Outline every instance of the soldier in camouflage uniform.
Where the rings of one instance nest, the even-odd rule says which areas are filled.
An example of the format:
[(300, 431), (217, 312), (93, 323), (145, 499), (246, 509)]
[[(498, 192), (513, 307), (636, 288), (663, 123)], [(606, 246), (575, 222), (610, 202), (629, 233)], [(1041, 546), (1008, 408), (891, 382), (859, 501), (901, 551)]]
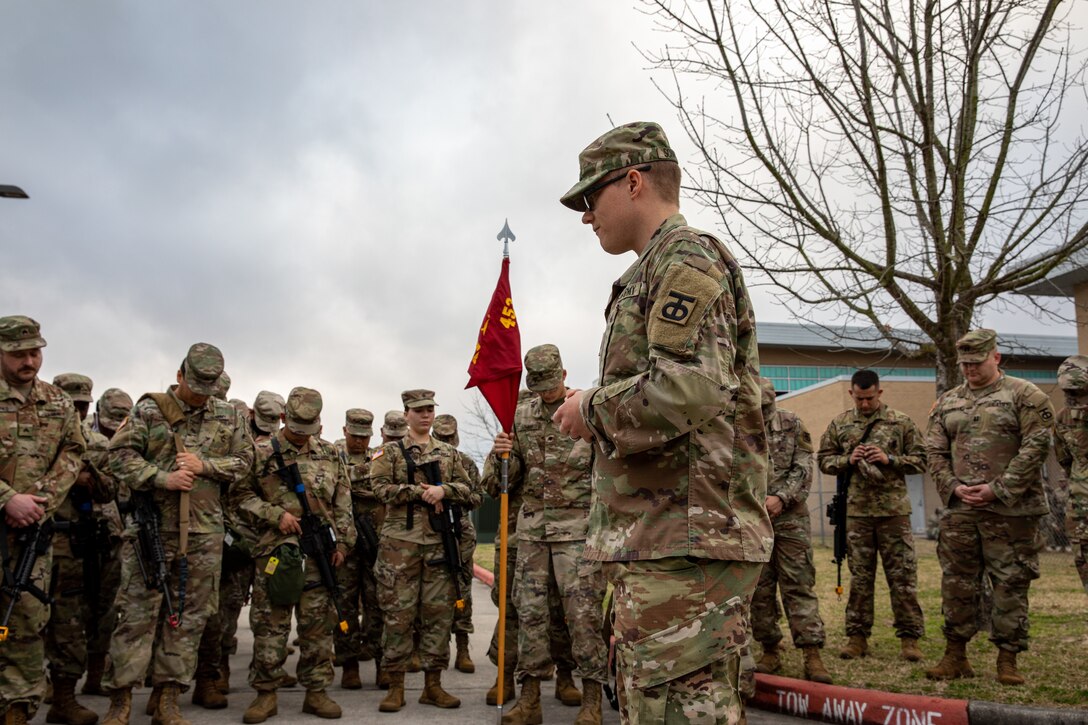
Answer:
[(114, 499), (107, 503), (94, 503), (95, 515), (105, 523), (106, 538), (100, 542), (105, 547), (100, 553), (100, 579), (97, 604), (91, 607), (97, 614), (87, 620), (87, 675), (81, 690), (85, 694), (108, 695), (102, 684), (116, 612), (115, 603), (121, 580), (121, 555), (125, 528), (119, 511), (118, 500), (128, 501), (128, 494), (111, 475), (108, 462), (109, 442), (132, 409), (133, 401), (126, 392), (117, 388), (108, 388), (98, 399), (94, 415), (84, 422), (83, 432), (87, 442), (87, 456), (100, 476), (110, 478)]
[[(78, 416), (70, 398), (58, 388), (37, 378), (42, 362), (42, 348), (46, 345), (37, 322), (25, 316), (0, 317), (0, 510), (0, 532), (4, 569), (12, 572), (24, 546), (16, 537), (31, 526), (47, 524), (58, 510), (83, 467), (82, 457), (85, 447)], [(43, 631), (49, 619), (49, 606), (24, 592), (13, 608), (6, 639), (0, 646), (0, 715), (6, 723), (26, 723), (36, 713), (45, 691)], [(52, 548), (37, 558), (30, 581), (41, 590), (48, 591), (52, 559)], [(9, 595), (0, 595), (0, 606), (9, 607)]]
[[(104, 725), (127, 725), (130, 717), (132, 688), (142, 684), (150, 661), (158, 696), (153, 719), (161, 725), (184, 725), (177, 700), (181, 689), (192, 679), (196, 668), (197, 648), (209, 615), (217, 610), (224, 527), (221, 488), (243, 476), (253, 463), (253, 447), (244, 422), (233, 407), (211, 395), (224, 366), (221, 352), (210, 344), (198, 343), (191, 346), (177, 373), (177, 383), (165, 393), (143, 395), (110, 443), (110, 466), (113, 474), (134, 493), (149, 494), (162, 515), (160, 529), (170, 574), (168, 583), (176, 608), (184, 601), (178, 624), (161, 625), (161, 640), (152, 653), (156, 632), (164, 618), (161, 591), (148, 591), (142, 580), (133, 540), (126, 541), (122, 567), (122, 583), (117, 602), (118, 617), (110, 644), (110, 664), (104, 684), (111, 690), (111, 703)], [(181, 543), (187, 538), (188, 577), (183, 598), (180, 589)], [(181, 533), (184, 520), (188, 519), (187, 534)]]
[[(449, 664), (449, 642), (454, 606), (454, 584), (447, 567), (428, 565), (443, 554), (440, 534), (432, 526), (429, 513), (442, 513), (447, 505), (468, 502), (472, 496), (467, 473), (455, 448), (434, 438), (430, 433), (434, 417), (434, 392), (415, 388), (402, 393), (408, 432), (404, 439), (387, 443), (372, 454), (370, 472), (372, 491), (386, 506), (375, 572), (384, 619), (382, 643), (383, 669), (389, 672), (389, 691), (378, 707), (381, 712), (396, 712), (404, 706), (404, 675), (413, 651), (413, 631), (418, 620), (420, 657), (426, 680), (419, 702), (443, 708), (459, 707), (460, 701), (441, 687), (441, 673)], [(428, 478), (427, 471), (434, 468), (439, 469)]]
[[(477, 534), (470, 515), (471, 511), (479, 508), (482, 498), (481, 480), (478, 466), (469, 455), (459, 450), (459, 454), (469, 479), (472, 495), (469, 501), (462, 505), (460, 549), (462, 564), (461, 590), (465, 606), (460, 609), (455, 609), (452, 630), (456, 640), (455, 669), (465, 673), (475, 673), (475, 667), (469, 653), (469, 635), (474, 632), (472, 621), (472, 601), (473, 563)], [(456, 448), (460, 445), (456, 418), (448, 414), (435, 416), (432, 433), (435, 438)]]
[(1054, 434), (1055, 454), (1069, 481), (1069, 511), (1074, 526), (1073, 543), (1076, 568), (1086, 592), (1088, 594), (1088, 355), (1074, 355), (1063, 361), (1058, 371), (1058, 380), (1065, 396), (1066, 406), (1058, 413)]
[(1039, 518), (1048, 512), (1040, 471), (1048, 452), (1054, 416), (1049, 397), (1030, 382), (1003, 374), (994, 330), (971, 330), (957, 342), (957, 356), (966, 382), (942, 394), (931, 411), (926, 440), (930, 469), (945, 510), (941, 519), (937, 551), (942, 570), (942, 607), (947, 651), (939, 664), (925, 673), (932, 679), (950, 679), (975, 675), (966, 657), (966, 643), (975, 635), (983, 576), (992, 583), (991, 641), (998, 647), (997, 680), (1003, 684), (1024, 684), (1016, 666), (1017, 653), (1028, 647), (1028, 592), (1031, 581), (1039, 577)]
[[(575, 720), (577, 725), (601, 722), (601, 687), (607, 680), (607, 647), (601, 635), (605, 581), (599, 562), (583, 558), (589, 521), (593, 453), (589, 442), (562, 435), (551, 418), (566, 397), (565, 375), (558, 347), (547, 343), (530, 349), (525, 355), (526, 385), (538, 396), (518, 405), (512, 434), (497, 433), (491, 455), (492, 459), (509, 452), (509, 487), (523, 494), (518, 523), (519, 541), (514, 597), (519, 615), (518, 662), (516, 677), (523, 687), (517, 703), (502, 719), (504, 725), (523, 725), (541, 721), (540, 682), (550, 664), (549, 591), (558, 591), (573, 646), (573, 653), (583, 685), (582, 707)], [(571, 671), (559, 670), (557, 682), (572, 688)]]
[[(92, 462), (88, 445), (82, 470), (54, 517), (52, 589), (54, 598), (45, 635), (46, 653), (52, 690), (52, 702), (46, 718), (51, 722), (90, 725), (97, 722), (98, 715), (75, 700), (75, 684), (83, 676), (87, 663), (87, 628), (98, 619), (91, 602), (97, 607), (99, 593), (93, 589), (101, 582), (100, 574), (102, 559), (99, 548), (105, 537), (99, 535), (99, 521), (93, 505), (111, 502), (114, 493)], [(93, 383), (89, 377), (72, 372), (55, 376), (53, 383), (71, 398), (79, 416), (86, 441), (89, 434), (82, 425), (89, 413)]]
[[(573, 393), (555, 415), (562, 432), (595, 442), (594, 488), (585, 558), (606, 563), (606, 574), (614, 585), (616, 649), (625, 721), (633, 723), (739, 722), (745, 717), (738, 693), (739, 651), (748, 641), (748, 606), (763, 563), (769, 559), (773, 545), (771, 524), (764, 507), (768, 474), (766, 436), (761, 412), (754, 314), (738, 263), (718, 240), (689, 226), (679, 211), (680, 169), (663, 131), (656, 123), (638, 122), (612, 129), (580, 153), (580, 180), (560, 199), (563, 204), (582, 213), (582, 223), (591, 225), (605, 251), (615, 255), (633, 251), (639, 257), (613, 286), (601, 350), (599, 387)], [(672, 628), (687, 623), (681, 634)]]
[(316, 390), (296, 386), (288, 397), (285, 410), (285, 429), (256, 444), (256, 458), (251, 472), (231, 488), (232, 507), (244, 512), (257, 529), (259, 538), (254, 549), (256, 564), (250, 623), (254, 635), (253, 656), (248, 680), (258, 694), (244, 714), (244, 723), (260, 723), (277, 713), (277, 689), (283, 677), (293, 614), (298, 622), (300, 657), (297, 673), (300, 682), (307, 690), (302, 712), (325, 718), (341, 718), (341, 708), (327, 696), (326, 689), (334, 683), (333, 654), (333, 631), (335, 627), (335, 610), (330, 593), (321, 583), (318, 565), (311, 563), (304, 568), (305, 587), (289, 596), (295, 602), (278, 601), (277, 562), (283, 563), (285, 576), (290, 549), (298, 559), (303, 511), (298, 495), (279, 473), (282, 465), (275, 454), (278, 448), (285, 466), (297, 465), (312, 512), (335, 530), (337, 544), (330, 563), (339, 568), (356, 541), (351, 512), (351, 492), (346, 467), (332, 444), (320, 438), (322, 398)]
[(373, 414), (366, 409), (354, 408), (347, 411), (343, 431), (345, 438), (336, 444), (339, 454), (346, 465), (351, 488), (354, 523), (357, 532), (356, 547), (349, 551), (345, 563), (337, 572), (343, 593), (344, 615), (349, 623), (349, 632), (336, 634), (336, 663), (343, 667), (341, 686), (347, 689), (360, 689), (362, 685), (359, 675), (359, 661), (374, 659), (376, 663), (376, 686), (381, 686), (381, 612), (377, 602), (377, 586), (372, 568), (378, 551), (370, 551), (359, 526), (361, 521), (376, 534), (380, 530), (384, 517), (384, 505), (377, 500), (370, 488), (369, 479), (370, 440), (373, 434)]
[(847, 558), (851, 576), (845, 628), (850, 641), (839, 654), (844, 660), (867, 656), (874, 615), (874, 586), (879, 556), (887, 580), (896, 635), (901, 641), (901, 657), (910, 662), (923, 658), (916, 641), (924, 635), (924, 618), (917, 596), (917, 563), (910, 521), (911, 505), (904, 476), (924, 472), (926, 463), (924, 441), (917, 427), (908, 416), (881, 403), (879, 376), (872, 370), (859, 370), (852, 376), (850, 393), (856, 407), (835, 417), (822, 436), (818, 454), (818, 465), (825, 474), (849, 476), (847, 503)]
[(780, 590), (794, 645), (803, 651), (805, 678), (830, 685), (832, 680), (821, 660), (819, 650), (824, 646), (824, 626), (819, 613), (819, 601), (814, 592), (815, 576), (807, 501), (812, 478), (813, 450), (811, 436), (797, 415), (775, 406), (776, 393), (770, 380), (761, 378), (763, 410), (768, 434), (773, 475), (769, 484), (766, 505), (774, 530), (774, 547), (771, 560), (764, 566), (750, 607), (754, 638), (762, 644), (763, 652), (756, 671), (769, 674), (780, 669), (779, 648), (783, 635), (778, 625), (778, 607), (776, 589)]

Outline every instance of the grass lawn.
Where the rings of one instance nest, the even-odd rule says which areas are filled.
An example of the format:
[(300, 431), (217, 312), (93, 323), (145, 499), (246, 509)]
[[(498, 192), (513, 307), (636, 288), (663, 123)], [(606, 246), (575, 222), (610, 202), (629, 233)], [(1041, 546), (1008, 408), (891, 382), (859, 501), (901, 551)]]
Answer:
[[(816, 547), (817, 587), (827, 634), (825, 662), (837, 684), (897, 692), (1030, 705), (1088, 708), (1088, 600), (1074, 568), (1071, 553), (1043, 553), (1040, 557), (1041, 578), (1032, 583), (1030, 594), (1030, 649), (1019, 656), (1018, 664), (1028, 683), (1019, 687), (1000, 686), (995, 680), (996, 650), (984, 634), (977, 635), (967, 650), (977, 678), (936, 683), (925, 678), (924, 669), (937, 663), (944, 651), (944, 641), (941, 631), (940, 594), (941, 574), (933, 541), (917, 541), (919, 564), (919, 596), (926, 619), (926, 637), (919, 643), (926, 660), (915, 665), (898, 659), (899, 643), (893, 633), (887, 586), (880, 574), (877, 578), (875, 604), (875, 625), (868, 657), (852, 662), (838, 658), (838, 650), (847, 642), (844, 630), (845, 593), (841, 603), (834, 592), (835, 574), (830, 547)], [(800, 652), (791, 648), (786, 653), (782, 675), (801, 678), (803, 671)], [(478, 545), (475, 563), (492, 570), (494, 545)], [(849, 572), (844, 565), (844, 588), (849, 589)], [(788, 628), (784, 620), (781, 625), (789, 642)]]

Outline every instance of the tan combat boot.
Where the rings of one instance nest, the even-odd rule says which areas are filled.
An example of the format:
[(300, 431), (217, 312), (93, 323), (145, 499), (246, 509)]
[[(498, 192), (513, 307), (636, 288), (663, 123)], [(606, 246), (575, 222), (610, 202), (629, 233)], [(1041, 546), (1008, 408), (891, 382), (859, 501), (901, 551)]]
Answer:
[(910, 662), (920, 662), (923, 658), (923, 654), (918, 646), (918, 642), (916, 638), (905, 637), (901, 639), (901, 659)]
[(540, 679), (530, 676), (523, 678), (520, 696), (514, 706), (502, 716), (501, 725), (541, 725), (543, 721), (542, 708), (540, 700)]
[(832, 684), (833, 680), (823, 663), (821, 657), (819, 647), (813, 645), (803, 647), (804, 665), (805, 678), (810, 681), (826, 684)]
[(868, 652), (867, 638), (861, 635), (851, 635), (847, 644), (840, 652), (841, 659), (855, 659), (865, 657)]
[(1007, 685), (1021, 685), (1025, 684), (1025, 679), (1019, 672), (1017, 668), (1017, 653), (999, 648), (997, 662), (997, 681), (1002, 684)]
[(181, 716), (179, 703), (180, 687), (175, 681), (162, 684), (161, 696), (155, 713), (152, 717), (152, 725), (191, 725), (189, 721)]
[(27, 714), (27, 705), (24, 703), (13, 703), (4, 714), (4, 725), (26, 725), (28, 721)]
[(456, 635), (456, 645), (455, 668), (461, 672), (470, 674), (475, 672), (475, 667), (469, 652), (469, 638), (467, 633), (459, 632)]
[(591, 680), (583, 679), (583, 701), (573, 725), (602, 725), (602, 694), (601, 683)]
[(75, 698), (75, 686), (77, 681), (75, 678), (55, 676), (53, 683), (53, 701), (47, 713), (46, 722), (73, 725), (94, 725), (98, 720), (98, 715), (94, 712), (77, 702)]
[(947, 639), (945, 654), (935, 667), (926, 670), (926, 678), (936, 680), (946, 680), (976, 676), (966, 656), (966, 641)]
[[(516, 693), (513, 670), (505, 670), (503, 677), (503, 704), (512, 703), (516, 696)], [(486, 704), (493, 706), (498, 706), (498, 677), (486, 695)]]
[(201, 677), (196, 680), (193, 692), (192, 699), (193, 704), (209, 709), (223, 709), (228, 707), (228, 702), (227, 698), (216, 686), (216, 680), (205, 677)]
[(341, 707), (330, 698), (324, 690), (308, 690), (306, 694), (302, 709), (303, 713), (315, 715), (322, 718), (329, 719), (337, 719), (343, 716)]
[(161, 696), (161, 686), (154, 686), (145, 707), (145, 714), (149, 716), (153, 716), (157, 709)]
[(342, 670), (341, 686), (343, 689), (354, 690), (362, 689), (362, 684), (359, 673), (359, 664), (358, 660), (349, 660), (344, 663)]
[(81, 694), (100, 695), (108, 695), (102, 686), (102, 681), (105, 671), (105, 654), (97, 653), (88, 655), (88, 665), (86, 677), (81, 689)]
[(257, 723), (261, 723), (267, 720), (268, 718), (278, 714), (277, 694), (275, 690), (269, 691), (258, 691), (256, 697), (247, 708), (243, 717), (243, 722), (251, 725)]
[(779, 671), (781, 667), (780, 651), (778, 647), (778, 643), (763, 645), (761, 657), (757, 662), (755, 668), (757, 673), (768, 674), (772, 674)]
[(571, 671), (561, 668), (557, 668), (555, 684), (555, 698), (561, 701), (565, 706), (580, 706), (582, 703), (582, 694), (575, 685)]
[(110, 696), (110, 703), (108, 711), (101, 725), (128, 725), (131, 713), (132, 697), (131, 688), (119, 688), (111, 691)]
[(425, 687), (418, 701), (422, 704), (427, 704), (446, 709), (458, 708), (462, 702), (444, 690), (441, 685), (441, 670), (427, 670), (425, 674)]
[(396, 712), (403, 708), (405, 703), (404, 692), (404, 679), (405, 673), (401, 672), (388, 672), (389, 687), (386, 695), (379, 704), (379, 712)]

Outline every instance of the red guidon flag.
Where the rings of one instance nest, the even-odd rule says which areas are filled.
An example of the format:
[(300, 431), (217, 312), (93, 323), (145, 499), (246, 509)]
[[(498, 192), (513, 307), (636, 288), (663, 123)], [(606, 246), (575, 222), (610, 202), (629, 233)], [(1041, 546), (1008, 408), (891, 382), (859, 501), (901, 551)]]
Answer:
[(477, 387), (494, 412), (505, 432), (510, 432), (513, 426), (522, 370), (520, 346), (520, 336), (511, 297), (509, 281), (509, 257), (504, 257), (498, 282), (481, 326), (474, 354), (468, 369), (470, 379), (465, 389)]

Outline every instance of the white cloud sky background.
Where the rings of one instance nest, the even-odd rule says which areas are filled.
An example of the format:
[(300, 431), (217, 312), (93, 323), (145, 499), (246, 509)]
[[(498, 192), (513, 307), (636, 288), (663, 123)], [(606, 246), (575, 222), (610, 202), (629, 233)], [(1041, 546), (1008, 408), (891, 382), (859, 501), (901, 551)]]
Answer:
[[(653, 51), (667, 42), (637, 6), (612, 0), (556, 0), (546, 3), (449, 3), (127, 2), (65, 3), (49, 1), (3, 4), (0, 28), (0, 181), (25, 187), (30, 201), (0, 200), (0, 314), (27, 314), (40, 321), (48, 344), (42, 376), (81, 371), (95, 379), (95, 393), (116, 385), (136, 396), (170, 383), (189, 343), (206, 340), (222, 348), (234, 385), (230, 395), (250, 401), (264, 387), (286, 395), (295, 384), (315, 387), (325, 395), (325, 438), (337, 439), (346, 407), (367, 407), (380, 418), (406, 388), (433, 387), (442, 411), (462, 417), (472, 394), (463, 390), (477, 330), (500, 268), (501, 244), (494, 238), (507, 217), (518, 239), (512, 246), (512, 286), (524, 348), (556, 342), (576, 387), (593, 382), (609, 285), (635, 258), (609, 256), (558, 198), (577, 178), (577, 152), (614, 122), (651, 119), (662, 122), (683, 162), (694, 153), (635, 45)], [(787, 322), (791, 313), (757, 289), (757, 319)], [(1001, 330), (1073, 334), (1069, 325), (1040, 330), (1039, 321), (1003, 318)], [(713, 229), (715, 219), (689, 202), (683, 208), (690, 222)]]

